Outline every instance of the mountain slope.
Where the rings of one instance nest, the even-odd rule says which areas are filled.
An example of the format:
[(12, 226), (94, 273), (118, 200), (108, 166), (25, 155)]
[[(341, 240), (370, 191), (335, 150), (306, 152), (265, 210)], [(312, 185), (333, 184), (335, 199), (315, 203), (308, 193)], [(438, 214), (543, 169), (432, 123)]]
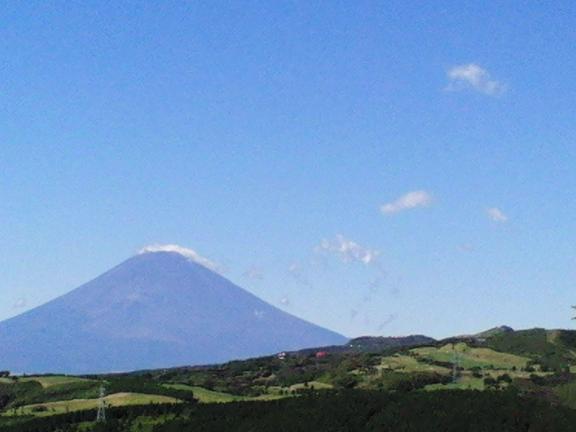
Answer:
[(214, 272), (179, 253), (158, 251), (137, 255), (88, 283), (59, 298), (0, 324), (0, 369), (10, 369), (16, 372), (53, 372), (84, 373), (165, 367), (179, 365), (220, 362), (233, 359), (250, 357), (313, 346), (345, 343), (346, 339), (342, 336), (290, 315), (266, 303)]
[(508, 326), (502, 325), (503, 326), (494, 327), (476, 334), (472, 337), (479, 339), (484, 339), (500, 335), (504, 335), (509, 333), (513, 333), (514, 329)]

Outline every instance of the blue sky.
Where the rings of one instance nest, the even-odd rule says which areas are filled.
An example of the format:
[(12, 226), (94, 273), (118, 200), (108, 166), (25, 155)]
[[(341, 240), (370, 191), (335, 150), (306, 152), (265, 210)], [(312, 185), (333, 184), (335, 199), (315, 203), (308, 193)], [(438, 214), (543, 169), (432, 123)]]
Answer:
[(75, 288), (150, 244), (180, 244), (219, 264), (228, 278), (279, 307), (347, 335), (421, 333), (438, 336), (472, 332), (504, 323), (515, 327), (570, 327), (570, 305), (575, 303), (576, 159), (574, 112), (576, 64), (573, 2), (246, 1), (94, 2), (30, 1), (6, 3), (0, 7), (0, 308), (0, 319), (10, 317)]

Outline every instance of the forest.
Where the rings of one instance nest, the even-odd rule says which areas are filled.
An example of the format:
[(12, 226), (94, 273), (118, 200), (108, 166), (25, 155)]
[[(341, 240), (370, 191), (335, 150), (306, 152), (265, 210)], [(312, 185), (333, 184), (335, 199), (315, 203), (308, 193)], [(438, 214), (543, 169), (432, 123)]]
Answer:
[[(218, 432), (226, 431), (245, 432), (308, 432), (312, 431), (335, 432), (380, 432), (384, 431), (417, 432), (551, 432), (575, 431), (576, 411), (534, 398), (523, 396), (513, 389), (504, 391), (478, 391), (448, 390), (433, 392), (403, 392), (389, 393), (374, 391), (344, 390), (340, 391), (308, 392), (300, 397), (271, 401), (235, 402), (223, 404), (197, 404), (155, 405), (113, 408), (108, 412), (108, 422), (94, 425), (89, 423), (95, 416), (95, 411), (85, 411), (39, 419), (23, 424), (0, 427), (1, 432), (105, 432), (143, 431), (162, 432), (184, 432), (189, 431)], [(146, 419), (155, 419), (154, 424), (147, 423)]]

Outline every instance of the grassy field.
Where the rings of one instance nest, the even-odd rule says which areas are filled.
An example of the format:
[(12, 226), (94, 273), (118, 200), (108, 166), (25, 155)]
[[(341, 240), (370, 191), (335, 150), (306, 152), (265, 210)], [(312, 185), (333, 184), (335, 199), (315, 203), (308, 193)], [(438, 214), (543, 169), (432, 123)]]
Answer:
[(296, 391), (304, 389), (310, 389), (321, 390), (332, 389), (333, 385), (316, 381), (311, 381), (306, 384), (302, 383), (295, 384), (289, 387), (288, 390), (291, 391)]
[(484, 390), (485, 388), (483, 378), (479, 378), (473, 377), (471, 374), (465, 373), (454, 383), (444, 384), (431, 384), (424, 387), (424, 390), (428, 391), (441, 390)]
[(165, 387), (174, 389), (179, 390), (189, 391), (193, 392), (194, 396), (202, 403), (222, 403), (238, 401), (242, 401), (248, 399), (248, 398), (241, 396), (234, 395), (226, 393), (209, 390), (202, 387), (185, 385), (186, 384), (164, 384)]
[[(164, 384), (165, 387), (180, 390), (191, 391), (200, 403), (223, 403), (241, 401), (273, 400), (282, 398), (287, 396), (273, 392), (255, 397), (233, 395), (228, 393), (214, 391), (202, 387), (185, 385), (186, 384)], [(325, 388), (325, 386), (332, 387), (325, 384), (313, 382), (309, 385), (315, 384), (317, 389)], [(304, 384), (298, 384), (292, 387), (299, 386), (304, 387)]]
[(397, 354), (397, 355), (386, 357), (383, 358), (381, 364), (376, 368), (382, 370), (393, 370), (399, 372), (411, 373), (418, 372), (434, 372), (442, 374), (446, 374), (450, 373), (450, 369), (443, 367), (420, 362), (415, 358), (410, 356)]
[[(47, 416), (82, 410), (88, 410), (97, 408), (99, 399), (74, 399), (66, 401), (49, 402), (40, 404), (27, 405), (20, 408), (16, 412), (9, 410), (1, 415), (7, 416), (20, 415)], [(108, 406), (146, 405), (152, 403), (160, 404), (163, 403), (179, 403), (179, 399), (157, 395), (151, 395), (135, 393), (117, 393), (104, 397)]]
[(82, 382), (95, 382), (95, 381), (83, 378), (71, 376), (57, 375), (59, 376), (31, 376), (20, 378), (19, 381), (24, 382), (28, 382), (32, 381), (39, 382), (43, 388), (47, 388), (60, 385), (70, 384)]
[(442, 362), (453, 362), (455, 352), (458, 356), (460, 366), (468, 370), (473, 367), (490, 368), (505, 370), (510, 370), (513, 368), (519, 369), (525, 367), (530, 359), (516, 355), (499, 352), (493, 350), (489, 348), (476, 348), (470, 347), (463, 343), (456, 344), (447, 344), (439, 348), (431, 347), (415, 348), (410, 351), (420, 357)]

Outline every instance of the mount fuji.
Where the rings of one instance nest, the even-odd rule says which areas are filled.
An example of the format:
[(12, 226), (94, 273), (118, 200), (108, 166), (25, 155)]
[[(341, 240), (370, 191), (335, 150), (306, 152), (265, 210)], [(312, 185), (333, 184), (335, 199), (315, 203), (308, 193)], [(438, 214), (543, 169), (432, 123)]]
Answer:
[(346, 343), (345, 337), (291, 315), (274, 307), (234, 284), (216, 272), (212, 263), (189, 250), (175, 246), (146, 249), (93, 280), (66, 294), (43, 305), (0, 323), (0, 368), (19, 373), (91, 373), (124, 371), (185, 365), (215, 363), (270, 354), (281, 351)]

